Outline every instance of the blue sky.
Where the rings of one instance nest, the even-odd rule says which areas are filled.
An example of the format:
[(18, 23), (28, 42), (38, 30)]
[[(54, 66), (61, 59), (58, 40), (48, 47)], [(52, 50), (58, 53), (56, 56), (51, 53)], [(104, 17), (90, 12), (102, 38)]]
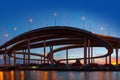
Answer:
[[(10, 0), (1, 0), (0, 3), (0, 26), (1, 30), (0, 31), (0, 35), (2, 39), (0, 39), (1, 44), (5, 42), (4, 37), (4, 36), (7, 32), (9, 35), (9, 39), (13, 37), (29, 30), (29, 19), (32, 18), (33, 20), (31, 29), (33, 29), (46, 26), (54, 25), (54, 17), (53, 15), (56, 11), (57, 15), (57, 25), (69, 25), (75, 27), (83, 28), (82, 27), (82, 19), (81, 21), (82, 16), (84, 16), (86, 17), (85, 24), (86, 25), (85, 29), (90, 30), (90, 29), (89, 25), (92, 24), (92, 28), (91, 30), (96, 33), (101, 33), (100, 30), (101, 26), (105, 27), (104, 28), (103, 34), (108, 34), (108, 26), (109, 28), (110, 35), (112, 35), (114, 34), (118, 36), (120, 35), (119, 28), (120, 22), (119, 24), (120, 18), (120, 11), (119, 0), (114, 1), (112, 0), (73, 0), (32, 0)], [(16, 27), (17, 27), (17, 31), (15, 35), (13, 29), (13, 28)], [(68, 23), (69, 21), (69, 24)]]
[[(0, 45), (4, 43), (8, 40), (18, 35), (27, 31), (29, 31), (30, 27), (29, 20), (31, 17), (33, 20), (33, 21), (31, 25), (31, 29), (54, 25), (54, 21), (55, 17), (52, 15), (56, 12), (57, 13), (56, 20), (56, 24), (59, 25), (65, 25), (81, 28), (83, 28), (83, 23), (81, 18), (84, 16), (85, 16), (85, 28), (86, 30), (90, 30), (90, 26), (88, 25), (92, 24), (91, 29), (91, 31), (96, 33), (103, 34), (108, 34), (112, 36), (115, 35), (118, 37), (120, 37), (120, 31), (119, 33), (120, 27), (120, 5), (119, 6), (120, 1), (118, 0), (1, 0), (0, 3)], [(100, 29), (102, 25), (104, 27), (104, 31), (102, 32), (101, 33)], [(9, 35), (7, 39), (5, 39), (5, 35), (6, 33)], [(18, 28), (17, 29), (17, 31), (14, 31), (14, 27)], [(69, 25), (68, 23), (69, 21)]]

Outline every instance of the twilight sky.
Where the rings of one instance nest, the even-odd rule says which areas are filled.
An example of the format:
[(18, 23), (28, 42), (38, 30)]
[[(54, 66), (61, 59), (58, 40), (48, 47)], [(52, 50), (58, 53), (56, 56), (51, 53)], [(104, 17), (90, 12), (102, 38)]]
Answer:
[[(120, 37), (120, 14), (120, 4), (119, 6), (120, 1), (118, 0), (1, 0), (0, 3), (0, 45), (7, 41), (8, 40), (22, 33), (30, 30), (30, 26), (29, 19), (31, 19), (32, 17), (31, 29), (39, 28), (41, 27), (50, 26), (54, 25), (55, 16), (52, 14), (57, 13), (56, 20), (56, 24), (59, 25), (66, 25), (74, 27), (83, 28), (83, 23), (82, 18), (84, 15), (85, 19), (85, 29), (90, 31), (90, 24), (92, 24), (91, 29), (91, 31), (99, 34), (103, 34)], [(5, 35), (6, 34), (8, 34), (8, 38), (6, 40)], [(101, 29), (102, 26), (104, 29), (103, 31), (99, 30)], [(14, 28), (15, 26), (17, 30), (15, 31), (14, 32)]]

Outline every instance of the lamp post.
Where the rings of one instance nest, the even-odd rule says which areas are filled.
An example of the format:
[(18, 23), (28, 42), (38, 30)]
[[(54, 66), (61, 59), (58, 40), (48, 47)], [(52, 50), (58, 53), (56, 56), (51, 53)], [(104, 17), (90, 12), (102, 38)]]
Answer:
[(30, 29), (28, 30), (31, 30), (31, 27), (33, 20), (31, 17), (29, 20), (30, 28), (29, 26)]
[(6, 41), (7, 43), (7, 39), (9, 35), (7, 33), (5, 35)]
[(54, 21), (56, 27), (56, 19), (57, 13), (56, 12), (52, 15), (54, 15)]
[(83, 23), (83, 29), (85, 29), (85, 19), (86, 19), (83, 15), (82, 19)]
[(102, 25), (101, 29), (101, 33), (103, 33), (104, 29)]
[(17, 29), (18, 28), (14, 27), (15, 35), (16, 37), (16, 31)]
[[(5, 51), (4, 60), (4, 65), (6, 65), (7, 61), (7, 47), (5, 47)], [(6, 41), (7, 43), (7, 39), (9, 35), (6, 33), (5, 36)], [(10, 59), (9, 58), (9, 60), (10, 60)]]
[(114, 35), (113, 33), (113, 37), (116, 37), (115, 33)]

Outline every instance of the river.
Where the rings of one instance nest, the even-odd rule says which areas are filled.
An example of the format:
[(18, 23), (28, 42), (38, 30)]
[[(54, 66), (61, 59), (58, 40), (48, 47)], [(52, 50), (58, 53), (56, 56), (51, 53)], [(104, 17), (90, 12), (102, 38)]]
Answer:
[(0, 80), (120, 80), (120, 72), (105, 72), (103, 71), (97, 72), (98, 71), (94, 72), (84, 72), (68, 71), (0, 71)]

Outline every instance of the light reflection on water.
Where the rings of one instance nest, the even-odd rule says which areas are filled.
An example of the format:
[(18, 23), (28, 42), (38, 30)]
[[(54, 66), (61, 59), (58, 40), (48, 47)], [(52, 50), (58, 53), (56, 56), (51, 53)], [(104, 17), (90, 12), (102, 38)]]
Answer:
[(120, 72), (101, 72), (103, 71), (99, 72), (82, 72), (68, 71), (69, 72), (65, 71), (0, 71), (0, 80), (120, 80)]

